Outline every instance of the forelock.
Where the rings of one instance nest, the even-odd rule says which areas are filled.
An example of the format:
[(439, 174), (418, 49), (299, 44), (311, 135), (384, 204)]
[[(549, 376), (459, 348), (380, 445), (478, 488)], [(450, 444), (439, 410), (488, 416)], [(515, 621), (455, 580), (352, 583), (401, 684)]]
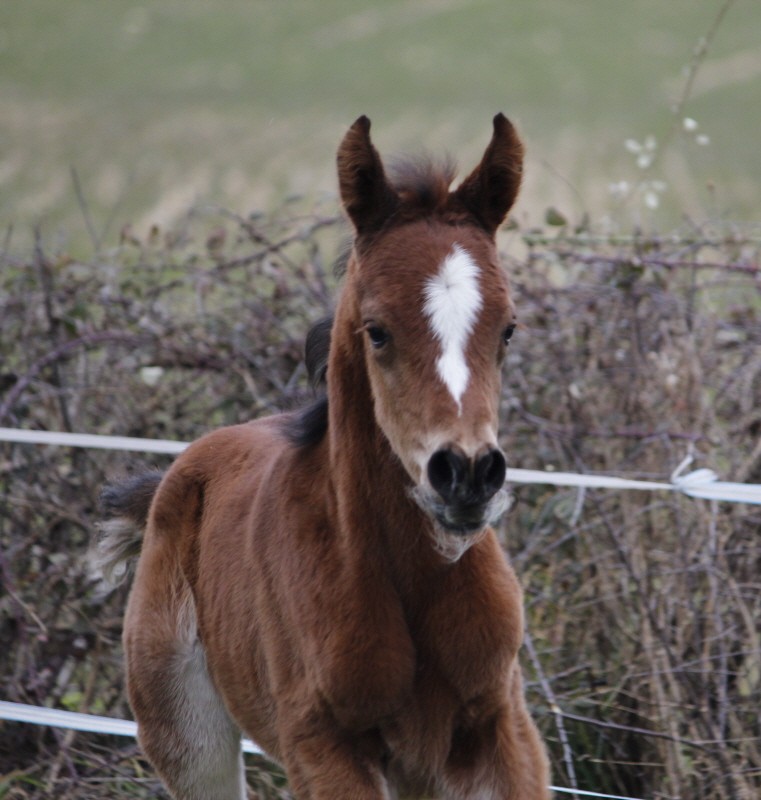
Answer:
[(402, 201), (402, 206), (407, 213), (431, 213), (444, 208), (448, 202), (450, 188), (456, 173), (456, 166), (452, 159), (446, 158), (437, 160), (424, 156), (424, 157), (400, 159), (392, 163), (389, 169), (390, 182)]

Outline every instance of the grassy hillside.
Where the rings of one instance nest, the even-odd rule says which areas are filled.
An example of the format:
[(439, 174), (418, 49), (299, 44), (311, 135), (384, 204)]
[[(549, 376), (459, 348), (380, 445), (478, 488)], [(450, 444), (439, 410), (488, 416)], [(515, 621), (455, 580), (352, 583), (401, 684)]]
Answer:
[[(150, 3), (26, 0), (0, 4), (0, 225), (14, 227), (13, 244), (28, 244), (33, 225), (79, 243), (85, 236), (85, 206), (96, 236), (132, 221), (140, 230), (175, 219), (196, 202), (220, 205), (242, 212), (276, 203), (292, 193), (320, 194), (334, 191), (333, 156), (338, 138), (360, 112), (372, 116), (379, 145), (387, 151), (446, 147), (468, 166), (488, 138), (490, 117), (500, 109), (517, 120), (528, 143), (529, 162), (522, 212), (535, 221), (550, 204), (577, 218), (586, 210), (597, 216), (610, 212), (609, 183), (642, 178), (623, 141), (667, 136), (672, 124), (670, 108), (680, 96), (697, 41), (707, 32), (724, 1), (656, 0), (606, 4), (597, 0), (395, 0), (379, 3), (237, 0), (209, 4), (200, 0), (154, 0)], [(748, 217), (761, 211), (761, 161), (757, 157), (757, 133), (761, 126), (761, 7), (756, 0), (736, 0), (726, 15), (698, 75), (685, 113), (697, 120), (710, 145), (697, 146), (692, 134), (674, 138), (651, 176), (669, 185), (661, 194), (661, 212), (670, 223), (682, 214)], [(637, 216), (639, 200), (615, 212), (627, 223)]]

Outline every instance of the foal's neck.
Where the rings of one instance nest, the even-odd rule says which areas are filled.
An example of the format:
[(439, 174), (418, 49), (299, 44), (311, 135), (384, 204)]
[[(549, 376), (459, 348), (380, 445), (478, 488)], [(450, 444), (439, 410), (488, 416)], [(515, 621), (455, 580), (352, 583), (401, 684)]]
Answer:
[(330, 473), (340, 521), (340, 533), (351, 551), (361, 558), (371, 550), (396, 572), (418, 568), (430, 549), (426, 528), (432, 523), (410, 497), (411, 481), (376, 421), (370, 384), (366, 369), (363, 342), (354, 314), (341, 303), (335, 319), (328, 372), (329, 415), (328, 438)]

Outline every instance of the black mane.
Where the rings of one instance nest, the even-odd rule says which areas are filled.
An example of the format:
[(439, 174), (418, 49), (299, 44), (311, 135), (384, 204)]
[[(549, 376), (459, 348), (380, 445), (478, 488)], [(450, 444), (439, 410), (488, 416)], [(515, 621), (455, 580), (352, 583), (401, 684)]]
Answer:
[(320, 319), (308, 332), (305, 341), (305, 362), (310, 383), (315, 390), (325, 386), (333, 316)]
[(309, 405), (286, 416), (283, 427), (283, 433), (292, 445), (299, 448), (306, 448), (318, 444), (325, 436), (328, 426), (328, 398), (326, 392), (326, 379), (332, 322), (332, 316), (321, 320), (314, 324), (307, 334), (305, 342), (305, 362), (310, 383), (315, 390), (320, 392), (317, 398)]
[(328, 427), (328, 399), (327, 394), (321, 394), (317, 399), (307, 406), (286, 416), (283, 424), (282, 431), (289, 443), (297, 448), (308, 448), (320, 443), (326, 434)]

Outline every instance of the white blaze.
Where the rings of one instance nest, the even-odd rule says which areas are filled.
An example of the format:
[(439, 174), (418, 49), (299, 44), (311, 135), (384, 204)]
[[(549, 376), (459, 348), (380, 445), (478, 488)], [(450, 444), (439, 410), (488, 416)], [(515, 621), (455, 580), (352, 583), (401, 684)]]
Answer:
[(451, 393), (460, 411), (461, 400), (469, 381), (469, 369), (466, 359), (468, 338), (473, 329), (482, 306), (482, 300), (478, 280), (479, 268), (466, 250), (455, 244), (440, 266), (438, 274), (428, 280), (424, 292), (425, 300), (424, 309), (435, 335), (441, 346), (441, 354), (437, 362), (437, 372)]

